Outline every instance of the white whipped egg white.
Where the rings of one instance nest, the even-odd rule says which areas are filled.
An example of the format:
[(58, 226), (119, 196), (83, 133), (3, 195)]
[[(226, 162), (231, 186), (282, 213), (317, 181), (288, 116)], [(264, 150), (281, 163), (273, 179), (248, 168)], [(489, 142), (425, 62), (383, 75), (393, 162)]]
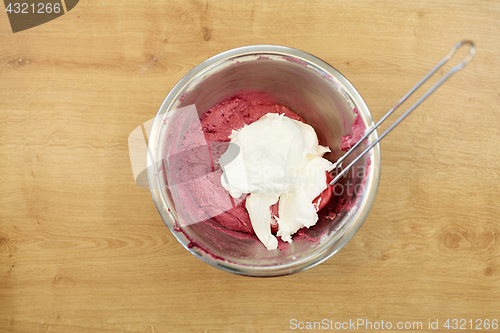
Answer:
[[(276, 113), (268, 113), (255, 122), (238, 130), (234, 130), (230, 136), (231, 142), (239, 146), (239, 150), (228, 150), (220, 159), (230, 162), (222, 166), (223, 172), (221, 179), (222, 185), (234, 198), (238, 198), (244, 193), (250, 193), (246, 200), (246, 208), (249, 214), (253, 229), (260, 241), (270, 250), (276, 249), (278, 245), (277, 239), (271, 232), (271, 212), (270, 207), (279, 201), (279, 217), (275, 217), (278, 223), (278, 234), (284, 241), (292, 242), (291, 236), (301, 228), (313, 226), (318, 221), (318, 215), (312, 201), (327, 188), (325, 171), (329, 171), (334, 167), (332, 163), (321, 157), (330, 149), (319, 145), (317, 135), (311, 126)], [(237, 156), (227, 156), (232, 154)]]

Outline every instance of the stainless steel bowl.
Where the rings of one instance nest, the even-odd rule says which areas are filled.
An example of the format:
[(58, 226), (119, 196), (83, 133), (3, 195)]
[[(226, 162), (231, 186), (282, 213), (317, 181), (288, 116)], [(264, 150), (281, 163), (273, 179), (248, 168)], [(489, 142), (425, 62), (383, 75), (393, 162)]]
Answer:
[[(332, 215), (320, 210), (318, 223), (305, 232), (318, 240), (313, 242), (305, 238), (294, 240), (285, 254), (278, 250), (269, 251), (258, 242), (237, 239), (223, 232), (211, 231), (209, 238), (198, 224), (184, 225), (167, 182), (169, 162), (164, 150), (173, 144), (172, 133), (178, 133), (179, 125), (168, 121), (174, 110), (194, 104), (200, 115), (220, 101), (246, 91), (260, 91), (272, 96), (275, 102), (286, 106), (302, 117), (315, 129), (321, 144), (331, 147), (332, 152), (324, 156), (334, 162), (342, 153), (340, 149), (341, 137), (351, 133), (351, 126), (357, 110), (366, 127), (373, 125), (372, 117), (364, 101), (350, 82), (335, 69), (323, 61), (305, 52), (288, 47), (269, 45), (253, 45), (230, 50), (217, 55), (201, 63), (184, 76), (166, 97), (156, 117), (149, 139), (148, 179), (154, 201), (163, 220), (175, 237), (187, 250), (207, 263), (229, 272), (252, 276), (274, 276), (294, 273), (321, 263), (341, 249), (360, 227), (367, 215), (374, 200), (378, 185), (380, 170), (380, 152), (378, 144), (354, 166), (354, 170), (339, 182), (331, 202), (350, 202), (349, 207)], [(374, 131), (367, 141), (372, 142), (378, 137)], [(361, 191), (349, 190), (357, 188)]]

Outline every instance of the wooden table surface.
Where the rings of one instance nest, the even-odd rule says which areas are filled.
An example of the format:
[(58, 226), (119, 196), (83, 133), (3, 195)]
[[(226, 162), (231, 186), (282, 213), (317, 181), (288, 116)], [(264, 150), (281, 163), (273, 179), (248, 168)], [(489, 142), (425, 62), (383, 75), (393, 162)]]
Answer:
[[(412, 328), (403, 331), (429, 331), (429, 323), (438, 320), (439, 331), (453, 332), (453, 319), (466, 321), (463, 332), (493, 331), (493, 319), (500, 320), (500, 1), (265, 1), (82, 1), (71, 11), (53, 21), (13, 34), (6, 14), (0, 14), (0, 327), (0, 332), (259, 332), (294, 331), (311, 321), (345, 326), (338, 331), (355, 331), (344, 323), (366, 320), (373, 325), (422, 322), (422, 329)], [(220, 52), (249, 44), (277, 44), (301, 49), (322, 58), (343, 73), (361, 94), (377, 120), (460, 40), (467, 38), (477, 42), (477, 55), (471, 64), (453, 77), (382, 142), (382, 171), (376, 200), (362, 228), (342, 250), (318, 267), (290, 276), (263, 279), (238, 276), (218, 270), (194, 257), (174, 239), (158, 214), (149, 191), (135, 185), (130, 164), (127, 139), (132, 130), (155, 115), (166, 95), (179, 79), (200, 62)], [(369, 326), (359, 326), (358, 331), (370, 331)]]

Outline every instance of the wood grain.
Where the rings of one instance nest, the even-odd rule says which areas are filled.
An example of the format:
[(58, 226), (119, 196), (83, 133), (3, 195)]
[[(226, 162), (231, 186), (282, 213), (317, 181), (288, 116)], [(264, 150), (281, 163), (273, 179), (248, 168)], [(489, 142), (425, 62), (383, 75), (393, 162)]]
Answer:
[[(290, 319), (306, 322), (323, 320), (418, 321), (440, 320), (441, 329), (445, 319), (500, 319), (500, 145), (500, 1), (282, 1), (94, 1), (82, 0), (70, 13), (48, 23), (13, 35), (6, 14), (0, 16), (0, 332), (265, 332), (290, 331)], [(466, 37), (477, 42), (477, 56), (467, 68), (455, 75), (382, 143), (382, 173), (376, 201), (362, 228), (338, 254), (315, 268), (292, 276), (264, 279), (248, 278), (228, 274), (201, 262), (182, 248), (161, 221), (148, 190), (137, 187), (133, 181), (126, 138), (135, 127), (154, 117), (162, 101), (178, 80), (198, 63), (218, 53), (238, 46), (266, 43), (294, 47), (316, 55), (342, 72), (362, 95), (377, 120), (458, 41)]]

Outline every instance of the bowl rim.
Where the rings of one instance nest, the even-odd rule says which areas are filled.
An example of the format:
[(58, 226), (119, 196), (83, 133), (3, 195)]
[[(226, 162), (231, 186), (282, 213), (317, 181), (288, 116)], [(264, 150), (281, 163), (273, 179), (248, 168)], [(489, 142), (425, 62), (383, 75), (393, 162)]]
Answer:
[[(157, 169), (148, 167), (147, 173), (150, 190), (157, 210), (170, 231), (181, 245), (192, 254), (209, 264), (228, 272), (242, 275), (264, 277), (286, 275), (302, 271), (313, 267), (327, 260), (341, 249), (354, 235), (359, 229), (367, 217), (375, 198), (378, 187), (380, 175), (381, 157), (379, 143), (371, 149), (370, 156), (371, 161), (367, 178), (365, 184), (365, 192), (356, 212), (346, 226), (342, 227), (342, 233), (332, 245), (311, 257), (306, 257), (291, 263), (271, 266), (249, 266), (221, 260), (214, 257), (199, 248), (190, 246), (191, 240), (182, 233), (176, 230), (175, 218), (164, 199), (161, 192), (155, 184)], [(162, 116), (171, 109), (174, 104), (193, 80), (202, 76), (204, 72), (232, 58), (253, 55), (257, 56), (274, 55), (298, 59), (319, 69), (333, 77), (344, 87), (349, 96), (354, 102), (359, 113), (367, 127), (374, 125), (370, 111), (356, 88), (335, 68), (319, 58), (309, 53), (293, 48), (284, 46), (263, 44), (238, 47), (222, 52), (202, 62), (187, 73), (179, 81), (170, 91), (161, 105), (154, 121), (149, 138), (149, 143), (154, 142), (153, 138), (158, 136), (158, 123), (162, 121)], [(152, 160), (154, 155), (148, 145), (148, 165), (156, 165)], [(375, 130), (368, 138), (369, 142), (373, 142), (378, 138)]]

